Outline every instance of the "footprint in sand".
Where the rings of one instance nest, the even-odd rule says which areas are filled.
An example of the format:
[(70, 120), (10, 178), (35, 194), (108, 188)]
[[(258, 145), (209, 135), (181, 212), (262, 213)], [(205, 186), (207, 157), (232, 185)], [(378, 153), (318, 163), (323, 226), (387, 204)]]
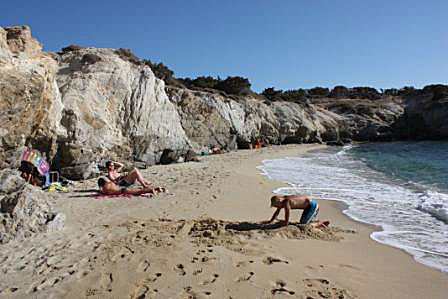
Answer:
[(136, 287), (134, 290), (133, 294), (129, 295), (131, 299), (135, 299), (152, 298), (152, 296), (150, 295), (158, 294), (158, 290), (156, 289), (152, 289), (150, 288), (150, 284), (154, 283), (158, 278), (162, 276), (162, 273), (158, 272), (151, 276), (151, 277), (143, 279)]
[(330, 282), (328, 280), (324, 279), (304, 279), (304, 281), (307, 287), (313, 287), (317, 284), (322, 285), (329, 285)]
[(207, 298), (207, 297), (212, 295), (213, 294), (209, 291), (205, 291), (202, 293), (198, 293), (196, 290), (195, 292), (191, 286), (186, 286), (188, 287), (184, 287), (181, 293), (176, 297), (174, 298), (181, 299), (186, 299), (184, 298), (192, 299), (198, 299)]
[(153, 273), (152, 277), (148, 278), (147, 281), (150, 282), (155, 282), (158, 278), (162, 276), (162, 273), (158, 272), (154, 274)]
[(247, 264), (252, 264), (255, 262), (251, 260), (249, 261), (241, 261), (239, 262), (234, 266), (239, 267), (245, 267), (249, 265)]
[(122, 247), (120, 251), (113, 257), (112, 256), (112, 261), (116, 262), (117, 261), (126, 258), (126, 257), (134, 254), (134, 250), (127, 246), (123, 247)]
[(100, 284), (103, 289), (108, 291), (109, 292), (113, 291), (112, 290), (111, 286), (113, 282), (113, 278), (112, 273), (103, 273), (101, 276), (100, 280)]
[(10, 287), (12, 288), (3, 289), (5, 290), (0, 290), (0, 294), (12, 294), (19, 290), (19, 289), (15, 287)]
[(77, 279), (80, 279), (88, 275), (90, 272), (86, 270), (82, 271), (79, 271), (77, 275), (76, 274)]
[(247, 273), (244, 275), (238, 278), (236, 281), (237, 282), (249, 281), (255, 274), (255, 273), (251, 271), (252, 272)]
[(186, 275), (186, 272), (184, 267), (183, 264), (177, 264), (174, 268), (175, 271), (178, 272), (179, 275), (184, 276)]
[(201, 284), (204, 285), (212, 284), (212, 283), (216, 282), (216, 281), (219, 276), (219, 275), (215, 273), (216, 274), (213, 274), (212, 278), (208, 280), (203, 281)]
[[(37, 285), (32, 285), (27, 291), (26, 293), (29, 294), (34, 293), (38, 291), (38, 289)], [(1, 295), (1, 290), (0, 293)]]
[(99, 291), (95, 289), (88, 288), (85, 292), (85, 296), (87, 297), (99, 295), (100, 291)]
[(321, 298), (327, 298), (350, 299), (358, 297), (351, 294), (345, 289), (339, 288), (326, 279), (321, 278), (319, 279), (304, 279), (303, 282), (306, 289), (304, 293), (305, 297), (310, 299)]
[(289, 290), (285, 288), (287, 283), (281, 280), (277, 280), (276, 283), (275, 287), (271, 290), (271, 294), (274, 295), (278, 293), (283, 293), (291, 295), (294, 295), (296, 292), (292, 290)]
[(196, 262), (206, 263), (210, 261), (217, 260), (215, 259), (217, 258), (213, 257), (204, 256), (199, 258), (196, 257), (192, 257), (191, 263), (198, 263)]
[(285, 260), (279, 259), (281, 258), (271, 257), (270, 256), (266, 257), (263, 261), (263, 263), (264, 263), (268, 265), (271, 265), (275, 263), (284, 263), (289, 264), (289, 262)]
[(140, 272), (147, 272), (148, 268), (149, 270), (150, 264), (147, 260), (145, 260), (141, 262), (137, 267), (137, 271)]
[(195, 263), (199, 261), (199, 258), (195, 257), (192, 257), (191, 262), (191, 263)]
[(154, 295), (158, 294), (158, 290), (156, 289), (150, 289), (149, 287), (142, 285), (140, 286), (139, 286), (135, 289), (133, 294), (129, 297), (132, 299), (136, 299), (151, 298), (153, 297), (150, 295)]
[(45, 278), (35, 288), (37, 290), (42, 290), (53, 286), (61, 280), (60, 278), (55, 278), (47, 279)]
[(149, 290), (149, 288), (145, 286), (138, 286), (134, 291), (134, 293), (129, 297), (132, 299), (141, 299), (145, 298)]
[(353, 265), (347, 264), (340, 264), (339, 266), (342, 268), (347, 268), (353, 270), (359, 271), (361, 270), (360, 268)]

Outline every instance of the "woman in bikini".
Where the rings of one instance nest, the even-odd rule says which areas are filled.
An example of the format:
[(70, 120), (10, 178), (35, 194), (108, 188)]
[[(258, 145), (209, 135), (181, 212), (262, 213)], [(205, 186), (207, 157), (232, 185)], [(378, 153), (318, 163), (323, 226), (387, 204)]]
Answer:
[(107, 161), (106, 165), (108, 172), (108, 177), (111, 181), (119, 186), (124, 187), (129, 187), (137, 181), (145, 188), (150, 188), (151, 186), (150, 182), (145, 181), (143, 177), (139, 171), (135, 168), (127, 173), (121, 173), (120, 171), (123, 169), (124, 165), (118, 162), (112, 161)]

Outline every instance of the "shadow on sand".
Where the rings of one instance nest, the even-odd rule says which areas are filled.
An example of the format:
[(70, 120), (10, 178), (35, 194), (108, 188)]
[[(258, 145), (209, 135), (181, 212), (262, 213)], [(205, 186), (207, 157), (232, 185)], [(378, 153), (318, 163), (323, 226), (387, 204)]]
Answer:
[(70, 191), (76, 193), (82, 193), (79, 195), (71, 195), (67, 197), (71, 198), (82, 198), (97, 197), (98, 195), (99, 194), (97, 189), (77, 189), (77, 190)]
[[(241, 222), (237, 223), (231, 223), (226, 225), (225, 228), (226, 229), (241, 231), (262, 230), (270, 230), (277, 229), (282, 227), (284, 226), (280, 223), (273, 223), (269, 224), (261, 223)], [(290, 225), (298, 226), (296, 224), (290, 223)]]
[(83, 193), (87, 193), (98, 192), (98, 189), (77, 189), (79, 190), (74, 190), (71, 192)]

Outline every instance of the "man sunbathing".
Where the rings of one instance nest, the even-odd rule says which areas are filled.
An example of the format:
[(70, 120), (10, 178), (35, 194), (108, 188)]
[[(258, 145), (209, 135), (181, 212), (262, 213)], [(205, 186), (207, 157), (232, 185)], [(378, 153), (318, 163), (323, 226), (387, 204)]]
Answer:
[(139, 171), (135, 168), (127, 173), (121, 173), (120, 171), (123, 169), (124, 165), (118, 162), (112, 161), (106, 161), (106, 165), (108, 172), (108, 178), (113, 182), (118, 185), (122, 187), (129, 187), (137, 181), (145, 188), (149, 188), (151, 185), (149, 182), (145, 181), (143, 177)]
[(148, 187), (145, 187), (141, 189), (133, 188), (134, 189), (119, 186), (113, 182), (111, 181), (107, 181), (103, 178), (99, 178), (97, 183), (100, 189), (100, 192), (107, 195), (119, 195), (124, 194), (137, 195), (148, 194), (151, 196), (155, 195), (160, 192), (165, 192), (166, 190), (165, 188), (161, 187), (152, 188)]
[[(311, 223), (318, 213), (319, 207), (316, 200), (310, 200), (307, 196), (299, 195), (276, 195), (271, 198), (271, 207), (275, 207), (277, 208), (271, 218), (267, 223), (272, 223), (277, 217), (282, 209), (286, 210), (285, 211), (285, 220), (279, 222), (285, 226), (289, 224), (290, 210), (293, 209), (302, 209), (303, 211), (299, 223), (302, 224), (307, 224)], [(314, 221), (312, 226), (321, 227), (329, 225), (329, 221)]]

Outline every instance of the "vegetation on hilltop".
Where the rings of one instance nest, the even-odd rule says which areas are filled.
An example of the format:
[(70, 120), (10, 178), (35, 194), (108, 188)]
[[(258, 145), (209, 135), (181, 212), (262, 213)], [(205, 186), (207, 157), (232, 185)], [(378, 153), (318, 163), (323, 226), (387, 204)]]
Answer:
[(195, 79), (186, 78), (184, 79), (177, 79), (181, 82), (188, 88), (206, 88), (218, 90), (223, 91), (228, 94), (233, 95), (248, 95), (252, 93), (250, 81), (246, 78), (241, 77), (237, 76), (228, 76), (225, 80), (218, 78), (216, 79), (210, 76), (206, 77), (198, 77)]
[(251, 84), (247, 78), (236, 76), (234, 77), (230, 76), (223, 80), (218, 77), (217, 79), (210, 76), (205, 77), (205, 76), (198, 77), (194, 79), (188, 78), (175, 78), (174, 72), (161, 62), (159, 63), (154, 63), (149, 60), (143, 60), (143, 63), (151, 68), (157, 78), (164, 80), (167, 85), (171, 85), (179, 87), (184, 87), (192, 89), (213, 89), (224, 92), (230, 95), (248, 95), (252, 93)]
[[(308, 89), (277, 90), (273, 87), (265, 88), (261, 94), (261, 99), (265, 99), (267, 103), (278, 101), (286, 101), (298, 103), (306, 102), (309, 99), (331, 98), (338, 99), (360, 99), (377, 100), (382, 98), (394, 96), (399, 97), (426, 96), (431, 96), (433, 100), (448, 99), (448, 85), (439, 84), (427, 85), (422, 89), (417, 89), (411, 86), (406, 86), (399, 89), (381, 89), (380, 91), (371, 87), (347, 87), (340, 85), (331, 89), (323, 87), (316, 87)], [(214, 91), (232, 96), (248, 96), (246, 95), (260, 96), (251, 90), (251, 84), (248, 78), (237, 76), (229, 76), (225, 79), (217, 78), (210, 76), (199, 76), (193, 79), (189, 78), (176, 78), (174, 72), (161, 62), (159, 63), (154, 63), (150, 60), (141, 60), (128, 49), (124, 49), (120, 48), (115, 51), (120, 57), (131, 62), (138, 65), (143, 64), (149, 66), (152, 70), (157, 78), (164, 80), (168, 86), (172, 86), (197, 90)], [(72, 45), (63, 49), (63, 52), (74, 51), (79, 50), (79, 46)]]

